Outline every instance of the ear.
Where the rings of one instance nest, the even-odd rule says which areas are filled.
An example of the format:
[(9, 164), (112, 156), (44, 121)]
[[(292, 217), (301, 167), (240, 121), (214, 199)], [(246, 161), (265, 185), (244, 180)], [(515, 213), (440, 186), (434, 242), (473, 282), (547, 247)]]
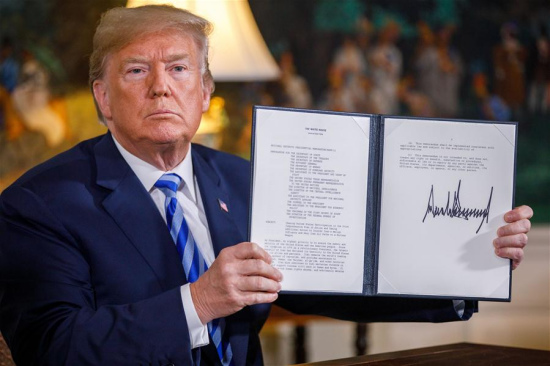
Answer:
[(211, 94), (211, 90), (209, 87), (203, 86), (202, 91), (202, 109), (203, 113), (208, 111), (210, 103)]
[(94, 97), (101, 112), (105, 118), (105, 119), (110, 120), (112, 117), (110, 106), (110, 101), (109, 94), (107, 88), (106, 82), (102, 80), (98, 79), (93, 82), (92, 86)]

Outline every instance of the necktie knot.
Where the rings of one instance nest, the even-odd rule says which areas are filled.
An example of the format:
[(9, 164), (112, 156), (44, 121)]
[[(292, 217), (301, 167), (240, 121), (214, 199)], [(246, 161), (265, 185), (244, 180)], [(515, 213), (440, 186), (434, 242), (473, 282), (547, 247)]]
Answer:
[(165, 173), (158, 179), (154, 186), (159, 189), (169, 198), (175, 197), (178, 189), (183, 179), (178, 175), (174, 173)]

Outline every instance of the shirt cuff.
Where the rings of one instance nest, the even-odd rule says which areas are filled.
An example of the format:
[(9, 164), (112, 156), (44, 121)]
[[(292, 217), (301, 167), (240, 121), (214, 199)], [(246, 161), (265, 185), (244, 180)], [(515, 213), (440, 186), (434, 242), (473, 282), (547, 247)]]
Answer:
[(190, 284), (184, 284), (180, 289), (183, 306), (188, 328), (191, 346), (192, 349), (210, 344), (209, 343), (209, 338), (208, 334), (207, 325), (203, 325), (200, 320), (196, 311), (194, 304), (192, 300), (190, 289)]
[(461, 319), (463, 318), (465, 307), (465, 301), (463, 300), (451, 300), (453, 301), (453, 305), (456, 312)]

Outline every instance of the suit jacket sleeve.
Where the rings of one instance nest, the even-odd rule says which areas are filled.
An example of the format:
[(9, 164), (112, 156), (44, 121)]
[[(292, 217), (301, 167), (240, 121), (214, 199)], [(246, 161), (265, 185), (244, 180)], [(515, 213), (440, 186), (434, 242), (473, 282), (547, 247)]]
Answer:
[[(79, 245), (79, 238), (65, 228), (62, 222), (48, 208), (37, 194), (20, 186), (12, 186), (3, 193), (0, 203), (0, 325), (17, 364), (77, 365), (96, 364), (112, 365), (119, 364), (162, 364), (178, 361), (188, 364), (192, 362), (189, 338), (179, 287), (133, 303), (97, 306), (96, 289), (90, 284), (94, 269), (89, 266), (86, 249)], [(82, 225), (95, 225), (92, 221)], [(106, 251), (105, 256), (111, 255)]]

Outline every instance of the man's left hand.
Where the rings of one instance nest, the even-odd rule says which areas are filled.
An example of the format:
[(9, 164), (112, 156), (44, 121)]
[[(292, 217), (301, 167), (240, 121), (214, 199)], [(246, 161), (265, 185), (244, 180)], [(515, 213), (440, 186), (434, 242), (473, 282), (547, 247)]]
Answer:
[(504, 220), (508, 223), (497, 230), (497, 237), (493, 242), (496, 255), (503, 258), (508, 258), (512, 260), (512, 269), (516, 269), (522, 260), (524, 255), (523, 249), (526, 245), (528, 241), (527, 233), (528, 233), (531, 227), (531, 223), (529, 220), (533, 215), (533, 210), (528, 206), (523, 205), (515, 208), (504, 215)]

